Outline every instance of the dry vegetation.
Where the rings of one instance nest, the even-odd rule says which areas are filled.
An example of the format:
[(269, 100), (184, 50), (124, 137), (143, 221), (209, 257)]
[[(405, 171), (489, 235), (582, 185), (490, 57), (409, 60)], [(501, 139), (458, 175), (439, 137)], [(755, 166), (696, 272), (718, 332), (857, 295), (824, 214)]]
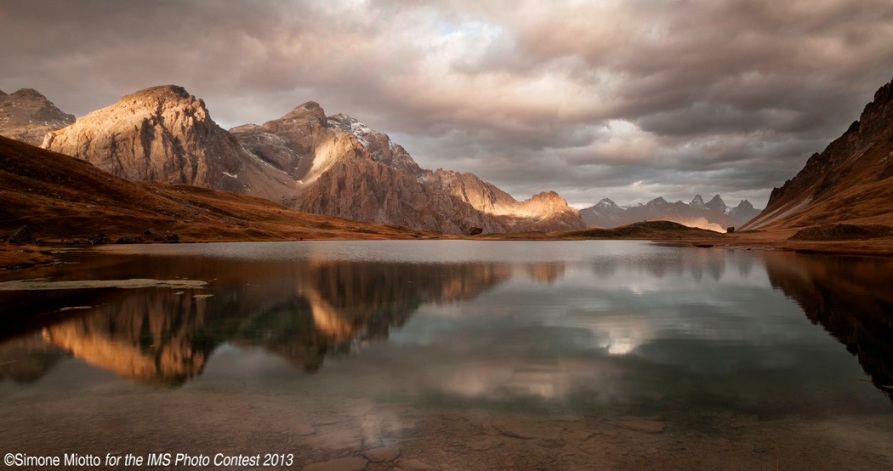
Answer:
[[(189, 186), (147, 182), (132, 182), (115, 177), (79, 160), (0, 137), (0, 234), (26, 225), (41, 244), (85, 244), (101, 240), (114, 242), (121, 238), (150, 243), (170, 233), (182, 242), (298, 240), (305, 239), (408, 239), (431, 238), (433, 234), (401, 227), (379, 225), (297, 212), (263, 199)], [(42, 252), (15, 245), (1, 245), (0, 250), (0, 266), (28, 265), (46, 261)]]
[[(123, 239), (133, 242), (170, 241), (171, 237), (181, 242), (307, 240), (322, 239), (430, 239), (452, 237), (395, 226), (380, 225), (298, 212), (259, 198), (190, 186), (148, 182), (133, 182), (115, 177), (79, 160), (0, 137), (0, 197), (4, 203), (0, 208), (0, 234), (26, 225), (41, 245), (108, 243)], [(796, 229), (783, 228), (722, 234), (666, 221), (643, 222), (612, 229), (592, 229), (555, 233), (530, 232), (473, 236), (474, 240), (569, 240), (592, 239), (666, 240), (686, 242), (701, 246), (734, 246), (820, 252), (893, 255), (893, 228), (876, 224), (819, 226)], [(0, 244), (0, 267), (24, 267), (53, 262), (49, 250), (32, 245)]]

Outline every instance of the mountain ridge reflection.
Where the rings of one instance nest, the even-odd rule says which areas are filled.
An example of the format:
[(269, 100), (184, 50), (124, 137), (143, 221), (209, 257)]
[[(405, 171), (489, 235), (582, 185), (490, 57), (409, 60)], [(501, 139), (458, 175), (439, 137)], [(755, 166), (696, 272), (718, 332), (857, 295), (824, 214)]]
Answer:
[[(803, 322), (801, 315), (822, 326), (850, 350), (878, 388), (891, 384), (890, 307), (893, 301), (884, 289), (893, 275), (892, 261), (881, 259), (842, 259), (789, 253), (715, 249), (637, 247), (611, 251), (616, 246), (546, 246), (558, 253), (552, 261), (512, 261), (508, 246), (486, 245), (494, 261), (428, 262), (389, 260), (326, 259), (218, 258), (197, 253), (176, 256), (118, 255), (94, 262), (86, 255), (84, 268), (49, 268), (39, 275), (54, 279), (114, 279), (127, 277), (208, 280), (208, 289), (80, 290), (35, 298), (32, 293), (2, 294), (25, 313), (70, 306), (92, 306), (89, 310), (65, 311), (29, 333), (0, 344), (0, 378), (22, 383), (35, 381), (69, 355), (133, 381), (178, 386), (202, 374), (217, 349), (226, 344), (243, 351), (258, 348), (303, 372), (317, 372), (328, 358), (352, 353), (368, 343), (388, 339), (392, 345), (361, 357), (387, 359), (379, 364), (354, 361), (370, 370), (387, 369), (386, 382), (402, 376), (402, 385), (417, 384), (417, 389), (476, 396), (541, 396), (549, 400), (579, 397), (666, 394), (667, 384), (685, 376), (698, 387), (676, 388), (672, 394), (695, 394), (712, 387), (709, 378), (739, 378), (745, 393), (727, 392), (722, 385), (708, 393), (732, 401), (765, 388), (756, 378), (779, 378), (789, 391), (798, 391), (803, 378), (820, 377), (829, 359), (859, 369), (823, 333)], [(554, 247), (588, 250), (578, 262)], [(809, 349), (822, 344), (821, 360)], [(406, 323), (419, 311), (420, 322)]]
[[(436, 265), (385, 262), (313, 261), (258, 265), (242, 262), (196, 260), (189, 278), (215, 278), (209, 291), (191, 290), (142, 289), (78, 293), (77, 304), (95, 306), (89, 311), (42, 326), (39, 331), (0, 344), (0, 356), (10, 356), (10, 364), (28, 362), (27, 372), (0, 367), (0, 378), (7, 377), (18, 382), (34, 381), (55, 365), (55, 361), (38, 361), (33, 358), (54, 357), (46, 352), (66, 351), (90, 364), (144, 383), (179, 385), (201, 373), (212, 352), (225, 342), (244, 347), (261, 347), (309, 373), (319, 369), (327, 355), (349, 352), (359, 342), (387, 339), (390, 329), (400, 327), (425, 303), (449, 303), (472, 298), (513, 276), (511, 264), (471, 263)], [(147, 258), (138, 262), (160, 278), (177, 276), (165, 262)]]
[(871, 377), (872, 383), (893, 401), (893, 293), (889, 290), (893, 269), (893, 260), (881, 258), (842, 256), (820, 256), (791, 253), (767, 253), (763, 256), (771, 285), (776, 289), (780, 289), (800, 306), (808, 319), (814, 324), (820, 325), (857, 358), (864, 371)]

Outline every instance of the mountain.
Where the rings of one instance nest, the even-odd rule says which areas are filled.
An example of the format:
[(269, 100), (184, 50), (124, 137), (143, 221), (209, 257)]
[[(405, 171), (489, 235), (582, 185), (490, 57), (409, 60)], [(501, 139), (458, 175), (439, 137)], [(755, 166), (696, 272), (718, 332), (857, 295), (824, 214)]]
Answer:
[(278, 202), (293, 192), (294, 182), (283, 172), (273, 168), (243, 150), (234, 137), (220, 127), (211, 119), (203, 101), (191, 96), (181, 87), (168, 85), (146, 89), (123, 97), (115, 104), (88, 114), (71, 125), (46, 135), (41, 147), (85, 160), (114, 175), (131, 180), (147, 180), (196, 186), (250, 194)]
[(143, 90), (123, 97), (119, 102), (78, 119), (75, 123), (47, 135), (41, 147), (89, 161), (101, 169), (130, 180), (146, 180), (197, 186), (259, 196), (305, 212), (336, 216), (349, 219), (455, 234), (518, 231), (553, 231), (583, 228), (578, 212), (552, 191), (543, 193), (519, 202), (508, 194), (473, 175), (442, 170), (432, 171), (421, 169), (406, 150), (383, 133), (373, 130), (354, 118), (339, 113), (329, 117), (317, 103), (308, 102), (293, 109), (283, 117), (260, 125), (248, 124), (225, 131), (212, 120), (203, 101), (192, 96), (181, 87), (170, 85)]
[(420, 168), (408, 152), (384, 133), (373, 130), (355, 118), (342, 114), (327, 116), (317, 103), (309, 102), (297, 107), (281, 118), (258, 125), (243, 125), (230, 130), (243, 147), (260, 159), (286, 172), (298, 182), (298, 188), (290, 204), (301, 211), (386, 224), (394, 224), (445, 233), (466, 234), (479, 229), (487, 232), (568, 230), (584, 227), (578, 213), (554, 192), (544, 192), (520, 203), (507, 193), (469, 173), (462, 173), (440, 169), (433, 171)]
[(143, 238), (150, 241), (168, 232), (176, 234), (182, 241), (240, 240), (277, 240), (305, 238), (414, 238), (420, 233), (324, 216), (299, 213), (260, 198), (189, 186), (149, 182), (134, 182), (113, 176), (84, 161), (42, 149), (0, 136), (0, 234), (26, 225), (36, 238), (51, 241), (96, 239), (97, 235), (104, 234), (107, 240), (115, 240), (120, 237)]
[(675, 222), (689, 226), (725, 232), (727, 228), (741, 225), (758, 213), (749, 201), (743, 200), (734, 208), (729, 209), (718, 194), (705, 204), (701, 195), (696, 195), (689, 204), (679, 201), (671, 203), (660, 197), (654, 199), (645, 204), (628, 207), (622, 207), (606, 197), (596, 205), (579, 211), (583, 221), (591, 227), (613, 228), (643, 221), (665, 220)]
[(47, 133), (71, 124), (75, 121), (75, 117), (60, 110), (44, 96), (35, 90), (31, 89), (22, 89), (10, 95), (0, 91), (0, 135), (4, 136), (34, 145), (39, 145)]
[(820, 153), (811, 155), (803, 169), (779, 188), (773, 188), (766, 209), (741, 229), (768, 229), (799, 228), (844, 223), (862, 225), (893, 224), (893, 142), (893, 81), (883, 86), (875, 93), (873, 101), (866, 105), (858, 121), (851, 124), (844, 134), (832, 142)]

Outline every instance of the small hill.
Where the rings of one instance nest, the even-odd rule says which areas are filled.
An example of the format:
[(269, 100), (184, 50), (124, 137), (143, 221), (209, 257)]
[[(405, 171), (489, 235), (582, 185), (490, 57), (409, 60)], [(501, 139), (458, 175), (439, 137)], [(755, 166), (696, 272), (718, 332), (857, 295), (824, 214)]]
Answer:
[(693, 240), (723, 238), (723, 234), (713, 231), (691, 227), (671, 221), (645, 221), (610, 229), (594, 228), (576, 231), (561, 232), (560, 237), (573, 238), (616, 239), (645, 240)]
[(132, 182), (107, 173), (82, 160), (38, 148), (0, 136), (0, 233), (12, 231), (26, 225), (37, 239), (54, 242), (71, 241), (75, 239), (94, 239), (101, 233), (111, 241), (123, 237), (151, 241), (164, 232), (175, 233), (180, 241), (251, 240), (286, 240), (304, 238), (407, 238), (422, 237), (423, 233), (406, 229), (345, 220), (333, 217), (301, 213), (260, 198), (185, 185), (176, 185), (154, 182)]

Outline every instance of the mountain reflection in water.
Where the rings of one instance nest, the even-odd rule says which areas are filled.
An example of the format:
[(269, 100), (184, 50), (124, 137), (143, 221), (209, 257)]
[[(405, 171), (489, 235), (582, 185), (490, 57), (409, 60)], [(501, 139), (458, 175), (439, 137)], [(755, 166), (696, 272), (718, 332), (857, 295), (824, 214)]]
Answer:
[(820, 324), (855, 356), (874, 384), (893, 400), (893, 292), (890, 288), (893, 274), (893, 260), (888, 258), (868, 257), (825, 256), (772, 252), (762, 255), (772, 286), (780, 289), (799, 304), (808, 318), (815, 324)]
[[(468, 303), (457, 307), (457, 319), (480, 317), (464, 323), (453, 322), (452, 342), (468, 342), (467, 357), (448, 359), (449, 348), (429, 355), (445, 357), (424, 370), (438, 377), (423, 379), (428, 386), (462, 396), (511, 392), (548, 398), (580, 394), (597, 380), (602, 394), (635, 376), (621, 372), (626, 368), (654, 368), (655, 382), (669, 381), (681, 371), (723, 370), (746, 359), (759, 367), (792, 350), (758, 352), (759, 339), (749, 339), (748, 350), (738, 348), (742, 338), (760, 334), (758, 307), (747, 305), (757, 291), (739, 298), (739, 289), (780, 290), (798, 303), (808, 319), (823, 326), (854, 355), (877, 387), (889, 396), (893, 377), (893, 297), (888, 288), (893, 272), (893, 261), (887, 259), (819, 256), (777, 252), (683, 248), (669, 256), (633, 256), (623, 251), (598, 253), (597, 262), (564, 259), (536, 261), (507, 259), (442, 261), (346, 260), (321, 256), (294, 260), (241, 257), (76, 254), (82, 266), (45, 268), (36, 275), (58, 279), (182, 278), (209, 281), (208, 289), (77, 290), (36, 296), (31, 292), (0, 293), (0, 301), (22, 314), (46, 320), (0, 345), (0, 378), (23, 383), (36, 381), (68, 354), (127, 378), (146, 383), (179, 385), (201, 373), (216, 349), (225, 343), (245, 350), (258, 347), (309, 373), (319, 370), (327, 357), (348, 354), (370, 341), (386, 340), (423, 306), (465, 302), (508, 282), (512, 288), (465, 313)], [(591, 342), (568, 332), (588, 332), (601, 353), (562, 343)], [(492, 318), (502, 326), (475, 340), (471, 329), (493, 327)], [(772, 343), (783, 341), (784, 332), (766, 331)], [(64, 307), (90, 307), (43, 316)], [(767, 319), (766, 330), (783, 325)], [(734, 308), (716, 310), (726, 302)], [(705, 358), (705, 353), (729, 358)]]
[[(390, 329), (403, 325), (422, 303), (446, 303), (473, 297), (512, 276), (510, 264), (457, 264), (435, 265), (402, 263), (338, 262), (265, 263), (261, 264), (215, 260), (195, 260), (190, 278), (214, 278), (211, 289), (175, 291), (167, 289), (103, 290), (82, 290), (65, 298), (65, 303), (92, 307), (81, 312), (71, 311), (66, 318), (41, 326), (35, 331), (0, 344), (0, 375), (21, 382), (33, 381), (55, 365), (59, 351), (67, 351), (93, 365), (145, 383), (180, 384), (201, 372), (212, 351), (224, 342), (245, 347), (259, 346), (284, 358), (295, 367), (311, 372), (320, 368), (326, 355), (345, 353), (362, 341), (387, 339)], [(132, 264), (147, 267), (156, 278), (177, 277), (174, 267), (143, 257)], [(537, 268), (532, 265), (530, 271), (554, 280), (555, 267)], [(26, 302), (16, 299), (17, 307), (27, 310)], [(41, 298), (25, 291), (19, 297)]]

